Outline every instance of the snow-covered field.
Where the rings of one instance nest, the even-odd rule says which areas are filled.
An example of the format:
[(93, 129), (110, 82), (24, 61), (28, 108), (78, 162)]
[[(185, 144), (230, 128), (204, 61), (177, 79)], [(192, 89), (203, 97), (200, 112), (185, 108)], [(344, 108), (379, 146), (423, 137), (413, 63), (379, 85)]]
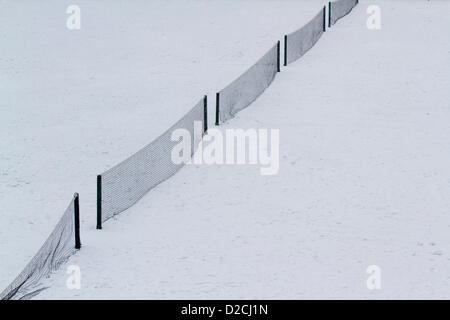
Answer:
[[(325, 3), (321, 1), (199, 1), (96, 1), (76, 1), (82, 11), (82, 29), (74, 32), (65, 28), (67, 1), (0, 1), (0, 209), (0, 290), (7, 286), (40, 247), (76, 191), (80, 192), (83, 248), (48, 281), (49, 288), (36, 299), (163, 298), (450, 298), (450, 166), (450, 98), (450, 21), (444, 12), (450, 12), (450, 1), (361, 1), (352, 13), (326, 32), (316, 46), (299, 61), (283, 69), (273, 84), (257, 101), (221, 128), (280, 128), (280, 173), (275, 176), (260, 176), (258, 166), (186, 166), (178, 174), (149, 193), (138, 204), (106, 223), (102, 231), (95, 230), (95, 177), (151, 141), (189, 110), (203, 94), (209, 94), (211, 127), (213, 120), (214, 95), (253, 63), (283, 35), (304, 25)], [(366, 29), (366, 7), (377, 3), (382, 11), (382, 30), (376, 31)], [(81, 266), (82, 286), (79, 291), (66, 289), (66, 267), (70, 264)], [(376, 264), (382, 269), (382, 290), (367, 290), (367, 266)]]

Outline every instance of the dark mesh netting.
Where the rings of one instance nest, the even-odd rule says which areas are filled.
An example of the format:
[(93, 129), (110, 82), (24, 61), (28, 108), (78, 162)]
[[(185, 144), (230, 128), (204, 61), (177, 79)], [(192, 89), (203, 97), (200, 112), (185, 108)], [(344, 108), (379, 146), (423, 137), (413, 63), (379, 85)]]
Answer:
[(325, 21), (324, 10), (321, 10), (311, 21), (300, 29), (286, 36), (287, 43), (286, 46), (287, 51), (286, 53), (287, 63), (291, 63), (295, 61), (304, 55), (307, 51), (313, 47), (315, 43), (319, 40), (324, 31), (324, 25)]
[[(103, 222), (115, 215), (129, 208), (145, 195), (148, 191), (173, 175), (184, 165), (184, 163), (176, 164), (172, 161), (171, 155), (173, 147), (179, 143), (179, 141), (172, 141), (171, 136), (173, 131), (177, 129), (186, 129), (191, 135), (191, 157), (194, 153), (196, 147), (203, 135), (204, 100), (202, 100), (180, 120), (162, 135), (145, 147), (124, 161), (105, 172), (101, 176), (101, 221)], [(194, 122), (198, 120), (200, 129), (194, 132)]]
[(331, 12), (330, 15), (330, 19), (331, 25), (334, 25), (337, 21), (351, 12), (353, 8), (354, 7), (358, 4), (358, 0), (337, 0), (339, 1), (331, 2), (331, 6), (330, 8)]
[(264, 91), (272, 82), (278, 71), (278, 61), (279, 57), (278, 50), (278, 45), (275, 45), (257, 62), (249, 69), (237, 79), (221, 91), (219, 93), (219, 121), (223, 122), (232, 118), (236, 113), (245, 108), (260, 96)]
[(76, 250), (74, 244), (75, 231), (74, 214), (74, 201), (73, 199), (62, 217), (50, 235), (41, 248), (15, 280), (0, 294), (0, 300), (22, 300), (29, 299), (36, 295), (41, 291), (47, 288), (42, 285), (42, 280), (49, 276), (52, 271), (54, 271), (72, 255)]

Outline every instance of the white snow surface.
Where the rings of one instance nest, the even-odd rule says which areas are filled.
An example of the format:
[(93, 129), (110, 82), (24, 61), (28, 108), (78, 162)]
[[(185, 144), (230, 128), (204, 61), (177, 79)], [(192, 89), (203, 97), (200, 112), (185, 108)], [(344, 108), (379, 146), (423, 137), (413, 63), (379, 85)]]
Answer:
[[(151, 141), (187, 112), (203, 94), (208, 94), (210, 127), (214, 117), (214, 93), (236, 78), (286, 34), (306, 24), (325, 3), (321, 1), (259, 1), (189, 0), (77, 1), (82, 13), (82, 29), (70, 32), (65, 26), (69, 1), (0, 1), (0, 211), (0, 290), (8, 285), (37, 251), (60, 218), (75, 191), (80, 192), (83, 248), (45, 282), (49, 287), (35, 299), (225, 299), (450, 298), (450, 124), (450, 18), (450, 1), (362, 1), (349, 15), (336, 23), (303, 58), (285, 68), (260, 98), (220, 128), (280, 128), (280, 174), (262, 177), (257, 166), (189, 165), (150, 192), (133, 207), (105, 223), (102, 231), (95, 230), (96, 175), (115, 165)], [(367, 30), (367, 6), (377, 3), (382, 11), (382, 30)], [(368, 265), (378, 265), (382, 272), (382, 290), (367, 290)], [(80, 290), (68, 290), (66, 268), (72, 264), (80, 266), (82, 286)]]

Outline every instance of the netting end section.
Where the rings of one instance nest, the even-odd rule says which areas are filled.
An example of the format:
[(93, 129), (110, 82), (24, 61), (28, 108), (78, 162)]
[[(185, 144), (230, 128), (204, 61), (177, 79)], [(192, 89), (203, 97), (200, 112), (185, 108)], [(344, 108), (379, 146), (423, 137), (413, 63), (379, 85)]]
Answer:
[(96, 229), (101, 230), (102, 228), (102, 177), (103, 176), (99, 175), (97, 177), (97, 224)]

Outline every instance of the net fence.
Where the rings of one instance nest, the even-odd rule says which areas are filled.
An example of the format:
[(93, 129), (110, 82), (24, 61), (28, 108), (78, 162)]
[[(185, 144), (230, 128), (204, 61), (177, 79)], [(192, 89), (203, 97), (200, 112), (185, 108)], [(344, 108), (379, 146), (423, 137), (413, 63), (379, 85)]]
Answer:
[[(201, 100), (180, 120), (159, 137), (139, 151), (124, 161), (100, 175), (100, 187), (98, 190), (98, 204), (97, 228), (101, 229), (101, 223), (107, 220), (132, 206), (150, 190), (176, 173), (185, 163), (174, 163), (171, 155), (173, 148), (180, 142), (171, 140), (172, 133), (177, 129), (184, 129), (189, 132), (191, 140), (189, 158), (193, 155), (197, 146), (206, 130), (204, 126), (206, 119), (206, 97)], [(198, 122), (200, 126), (194, 130), (194, 122)]]
[(323, 8), (311, 21), (304, 26), (298, 30), (292, 33), (285, 36), (285, 65), (286, 65), (295, 61), (304, 55), (307, 51), (311, 49), (320, 38), (324, 32), (325, 24), (325, 8)]
[(337, 21), (351, 12), (353, 8), (354, 7), (358, 4), (358, 0), (339, 0), (334, 2), (330, 2), (330, 9), (329, 7), (330, 14), (329, 12), (330, 25), (334, 25)]
[(236, 113), (245, 108), (258, 98), (273, 81), (279, 69), (279, 42), (269, 50), (265, 55), (243, 74), (237, 79), (217, 94), (216, 109), (216, 125), (233, 118)]
[(26, 266), (23, 270), (4, 291), (0, 293), (0, 300), (25, 300), (30, 299), (46, 288), (41, 282), (46, 278), (71, 256), (76, 250), (74, 245), (75, 233), (75, 201), (77, 201), (77, 194), (70, 204), (52, 232), (38, 252)]

